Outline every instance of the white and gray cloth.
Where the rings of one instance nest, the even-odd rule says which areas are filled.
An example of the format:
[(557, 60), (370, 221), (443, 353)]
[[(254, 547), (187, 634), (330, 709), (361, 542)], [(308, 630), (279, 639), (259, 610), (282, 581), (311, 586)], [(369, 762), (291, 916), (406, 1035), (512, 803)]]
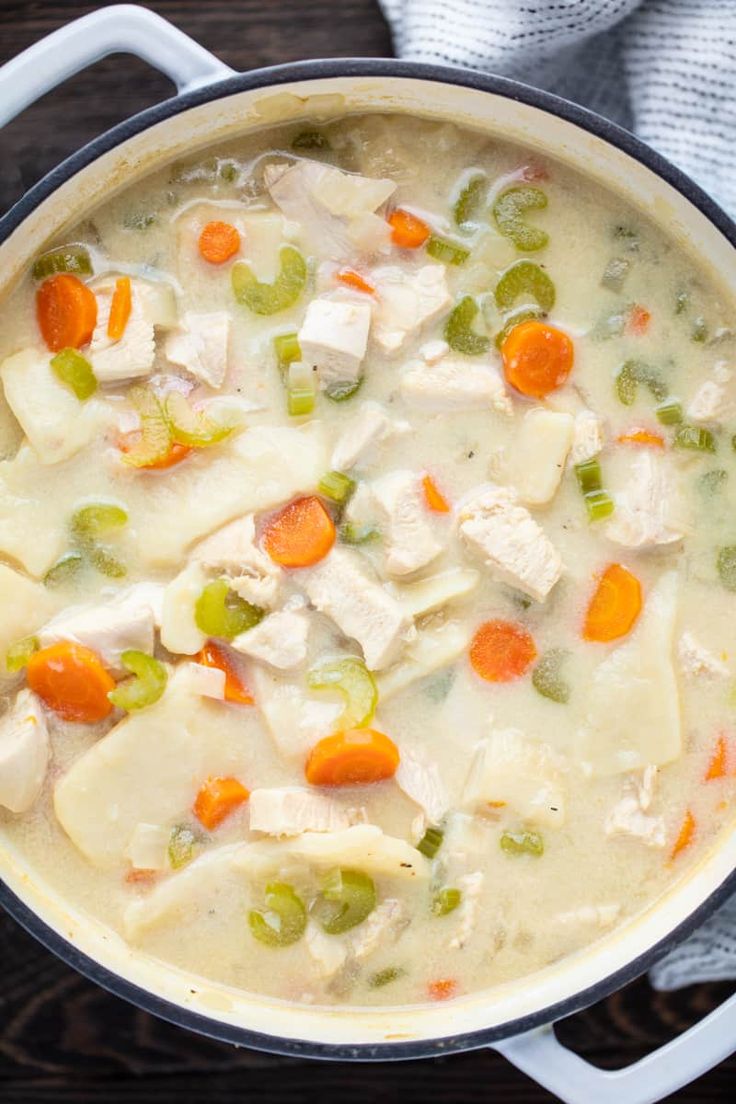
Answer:
[[(627, 127), (683, 169), (732, 214), (736, 214), (736, 0), (379, 0), (390, 24), (397, 56), (411, 60), (473, 68), (521, 80), (583, 105)], [(673, 989), (695, 982), (736, 977), (736, 897), (651, 971), (655, 987)]]

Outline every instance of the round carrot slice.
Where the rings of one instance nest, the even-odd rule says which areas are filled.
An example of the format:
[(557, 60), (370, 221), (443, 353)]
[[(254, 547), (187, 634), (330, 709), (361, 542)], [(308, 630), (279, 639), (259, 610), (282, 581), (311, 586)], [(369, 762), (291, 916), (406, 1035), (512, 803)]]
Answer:
[(57, 352), (65, 348), (80, 348), (91, 340), (97, 320), (97, 301), (93, 292), (76, 275), (63, 273), (52, 276), (43, 282), (36, 293), (36, 307), (38, 324), (45, 342), (50, 351)]
[(81, 645), (67, 641), (62, 641), (32, 654), (27, 666), (27, 678), (30, 689), (40, 697), (43, 703), (65, 720), (87, 723), (96, 723), (109, 715), (113, 708), (107, 694), (115, 688), (115, 681), (104, 667), (98, 655), (93, 651)]
[(311, 566), (326, 557), (335, 542), (335, 527), (331, 517), (318, 497), (306, 496), (292, 502), (273, 516), (265, 528), (263, 535), (264, 548), (273, 560), (284, 567), (297, 568)]
[(324, 738), (313, 747), (309, 755), (305, 770), (307, 780), (311, 785), (334, 786), (367, 784), (394, 777), (400, 759), (397, 747), (389, 737), (373, 729), (364, 728), (344, 731)]
[(502, 620), (491, 620), (481, 625), (476, 632), (470, 646), (470, 661), (473, 668), (480, 677), (489, 682), (508, 682), (520, 677), (526, 672), (538, 655), (532, 636), (521, 624)]
[(642, 596), (641, 585), (637, 577), (620, 564), (615, 563), (608, 566), (601, 576), (588, 608), (583, 628), (583, 639), (595, 642), (608, 642), (626, 635), (631, 629), (639, 616), (642, 606)]
[(528, 320), (512, 328), (503, 342), (501, 349), (505, 376), (510, 385), (526, 396), (541, 399), (564, 384), (573, 366), (574, 356), (573, 344), (569, 336), (560, 330), (537, 320)]
[(401, 208), (397, 208), (391, 214), (388, 219), (391, 230), (392, 242), (402, 248), (417, 248), (424, 244), (430, 234), (430, 228), (422, 219)]
[(231, 224), (220, 221), (211, 221), (206, 224), (199, 235), (198, 246), (200, 254), (205, 261), (214, 265), (220, 265), (233, 257), (239, 251), (241, 242), (239, 230)]

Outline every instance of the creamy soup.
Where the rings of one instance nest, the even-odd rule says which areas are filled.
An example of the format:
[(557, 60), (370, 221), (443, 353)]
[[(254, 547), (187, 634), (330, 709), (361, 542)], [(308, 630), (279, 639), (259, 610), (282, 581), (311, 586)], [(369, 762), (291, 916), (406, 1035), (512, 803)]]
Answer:
[(1, 413), (0, 530), (4, 715), (0, 719), (0, 822), (3, 832), (61, 896), (106, 923), (140, 951), (213, 980), (294, 1001), (367, 1005), (449, 999), (531, 973), (600, 938), (651, 904), (704, 854), (729, 816), (736, 766), (732, 737), (736, 571), (736, 395), (733, 306), (687, 253), (630, 205), (562, 165), (476, 133), (405, 117), (365, 116), (311, 129), (273, 129), (166, 168), (112, 199), (43, 253), (0, 310)]

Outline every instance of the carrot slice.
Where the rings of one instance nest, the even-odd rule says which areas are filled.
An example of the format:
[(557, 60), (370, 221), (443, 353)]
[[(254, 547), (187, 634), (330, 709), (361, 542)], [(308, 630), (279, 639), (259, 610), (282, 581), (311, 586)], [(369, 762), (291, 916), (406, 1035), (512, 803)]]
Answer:
[(481, 625), (476, 632), (471, 643), (469, 655), (471, 664), (476, 673), (487, 682), (508, 682), (522, 676), (537, 657), (537, 651), (532, 636), (521, 624), (502, 620), (491, 620)]
[(557, 328), (536, 320), (530, 320), (513, 327), (504, 340), (501, 349), (505, 376), (510, 385), (526, 396), (541, 399), (564, 384), (573, 366), (574, 356), (573, 344), (569, 336)]
[(375, 294), (375, 287), (370, 282), (353, 269), (345, 268), (337, 272), (336, 278), (345, 285), (361, 292), (368, 294)]
[(431, 476), (426, 475), (422, 481), (425, 499), (428, 508), (432, 511), (442, 513), (446, 513), (450, 512), (450, 506), (447, 500), (437, 487)]
[[(193, 450), (193, 446), (183, 445), (177, 442), (172, 442), (167, 453), (158, 459), (147, 464), (138, 466), (138, 470), (164, 470), (174, 466), (184, 460)], [(120, 451), (126, 453), (134, 449), (141, 439), (141, 432), (136, 430), (125, 434), (119, 440)]]
[(392, 241), (402, 248), (414, 249), (423, 245), (430, 235), (430, 228), (423, 220), (403, 209), (397, 208), (389, 215), (388, 222), (392, 229)]
[(206, 224), (199, 235), (198, 246), (201, 257), (207, 262), (214, 265), (220, 265), (232, 258), (239, 251), (241, 242), (240, 234), (236, 227), (231, 224), (220, 221), (211, 221)]
[(670, 858), (674, 859), (683, 851), (690, 846), (693, 841), (697, 827), (695, 819), (691, 811), (688, 808), (683, 819), (678, 836), (673, 847)]
[(28, 685), (50, 709), (66, 720), (85, 723), (95, 723), (102, 720), (110, 714), (113, 708), (107, 694), (115, 688), (115, 682), (95, 652), (81, 645), (67, 641), (62, 641), (34, 653), (28, 661), (27, 670)]
[(57, 352), (65, 348), (79, 348), (90, 342), (97, 320), (97, 301), (93, 292), (73, 274), (62, 273), (53, 276), (43, 282), (36, 293), (36, 308), (38, 324), (43, 338), (50, 351)]
[(193, 808), (194, 813), (204, 827), (209, 831), (216, 829), (225, 819), (249, 798), (250, 792), (240, 781), (232, 777), (211, 777), (206, 781), (197, 794)]
[(131, 281), (128, 275), (117, 279), (111, 303), (107, 332), (109, 338), (116, 341), (121, 340), (129, 320), (132, 308), (132, 294)]
[(212, 641), (208, 641), (198, 654), (194, 658), (195, 662), (207, 667), (222, 670), (225, 674), (225, 701), (233, 703), (250, 705), (254, 704), (254, 698), (242, 681), (232, 660), (222, 647)]
[(126, 884), (135, 885), (151, 886), (159, 879), (160, 872), (154, 869), (132, 868), (124, 874), (124, 880)]
[(432, 1000), (437, 1001), (450, 999), (456, 995), (458, 986), (456, 979), (447, 978), (435, 980), (429, 983), (427, 987), (428, 996)]
[(325, 558), (335, 542), (335, 526), (329, 514), (317, 496), (307, 496), (293, 501), (273, 516), (266, 526), (263, 535), (263, 546), (273, 561), (285, 567), (296, 568), (310, 566)]
[(626, 635), (631, 629), (639, 616), (642, 606), (642, 590), (638, 578), (617, 562), (607, 567), (599, 579), (598, 584), (589, 604), (584, 622), (582, 635), (585, 640), (593, 642), (608, 642)]
[(653, 447), (663, 449), (665, 445), (664, 437), (660, 434), (643, 428), (637, 428), (619, 436), (617, 439), (619, 443), (628, 443)]
[(705, 777), (704, 781), (709, 781), (723, 778), (729, 774), (729, 747), (728, 742), (724, 734), (721, 734), (718, 739), (713, 753), (711, 757)]
[(641, 336), (647, 332), (651, 321), (651, 313), (640, 305), (636, 304), (630, 308), (627, 327), (629, 332), (637, 336)]
[(400, 758), (397, 747), (389, 737), (374, 729), (363, 728), (343, 731), (323, 738), (310, 751), (305, 769), (306, 780), (312, 785), (329, 786), (356, 785), (372, 783), (393, 777), (398, 767)]

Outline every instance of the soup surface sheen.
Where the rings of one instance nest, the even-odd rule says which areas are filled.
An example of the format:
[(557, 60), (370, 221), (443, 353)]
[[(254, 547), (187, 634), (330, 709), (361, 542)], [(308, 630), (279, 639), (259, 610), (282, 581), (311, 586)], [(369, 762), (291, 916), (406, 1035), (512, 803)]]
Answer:
[(1, 309), (0, 533), (4, 715), (0, 719), (0, 824), (3, 832), (61, 896), (105, 922), (141, 951), (225, 984), (293, 1001), (377, 1005), (452, 998), (529, 974), (598, 939), (651, 904), (702, 856), (728, 818), (736, 771), (733, 723), (736, 462), (733, 304), (689, 256), (631, 206), (560, 164), (467, 130), (404, 117), (363, 116), (316, 128), (272, 129), (157, 173), (99, 208), (40, 259)]

